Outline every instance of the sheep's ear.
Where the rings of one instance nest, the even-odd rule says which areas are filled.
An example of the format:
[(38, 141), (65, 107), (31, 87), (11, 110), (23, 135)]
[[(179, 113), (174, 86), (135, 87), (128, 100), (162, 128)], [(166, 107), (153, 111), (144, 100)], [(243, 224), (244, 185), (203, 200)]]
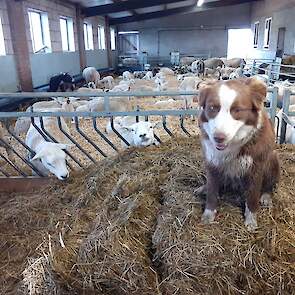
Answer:
[(158, 122), (156, 123), (152, 123), (152, 127), (154, 128), (158, 128), (162, 126), (162, 122)]
[(135, 129), (131, 126), (121, 126), (122, 129), (126, 131), (133, 132), (134, 130)]
[(61, 143), (57, 144), (57, 146), (61, 148), (62, 150), (66, 150), (74, 146), (73, 144), (59, 144)]
[(31, 159), (32, 161), (40, 159), (44, 156), (44, 152), (42, 149), (40, 152), (36, 153), (34, 157)]

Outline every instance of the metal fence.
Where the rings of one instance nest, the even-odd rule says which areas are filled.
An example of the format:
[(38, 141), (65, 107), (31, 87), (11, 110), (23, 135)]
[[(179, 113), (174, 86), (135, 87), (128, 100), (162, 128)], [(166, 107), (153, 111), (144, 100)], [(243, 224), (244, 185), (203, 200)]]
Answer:
[[(92, 163), (96, 163), (101, 159), (115, 154), (122, 149), (122, 142), (127, 146), (131, 145), (128, 141), (116, 128), (114, 122), (115, 117), (133, 116), (138, 123), (140, 117), (146, 121), (156, 121), (161, 122), (161, 128), (155, 131), (155, 139), (159, 144), (171, 137), (183, 135), (190, 136), (197, 134), (198, 130), (197, 121), (192, 123), (192, 117), (196, 117), (200, 111), (198, 108), (193, 109), (151, 110), (140, 110), (138, 107), (136, 111), (120, 112), (115, 112), (109, 111), (110, 103), (110, 98), (123, 97), (139, 98), (146, 97), (164, 97), (186, 96), (186, 97), (198, 95), (198, 92), (137, 92), (103, 93), (104, 99), (104, 112), (33, 112), (33, 110), (25, 112), (0, 112), (0, 118), (5, 132), (10, 137), (0, 137), (0, 145), (7, 150), (7, 156), (3, 149), (0, 152), (0, 159), (3, 163), (0, 166), (0, 177), (12, 177), (16, 176), (27, 177), (33, 174), (42, 177), (46, 176), (30, 159), (35, 155), (35, 151), (30, 148), (26, 143), (24, 137), (15, 133), (8, 123), (11, 119), (15, 120), (19, 118), (29, 118), (31, 124), (42, 137), (45, 141), (56, 143), (59, 141), (46, 129), (43, 118), (50, 117), (55, 119), (59, 130), (74, 147), (65, 151), (68, 157), (67, 164), (70, 170), (83, 169)], [(65, 97), (92, 97), (93, 93), (6, 93), (0, 94), (3, 97), (7, 97), (12, 99), (21, 97), (28, 98), (36, 97), (41, 98), (46, 98), (62, 96)], [(277, 88), (269, 88), (267, 92), (271, 94), (271, 103), (266, 109), (272, 121), (275, 122), (278, 91)], [(73, 123), (69, 134), (63, 127), (62, 122), (63, 118), (72, 118)], [(105, 132), (106, 123), (110, 125), (113, 132), (111, 136)]]
[[(251, 75), (259, 74), (257, 72), (261, 71), (268, 76), (270, 82), (272, 83), (282, 78), (286, 79), (295, 80), (295, 66), (293, 65), (286, 65), (273, 61), (275, 60), (267, 59), (255, 59), (253, 60), (247, 60), (247, 65), (252, 68), (251, 69)], [(260, 66), (264, 63), (268, 64), (267, 68)]]
[[(281, 121), (280, 132), (280, 136), (279, 141), (281, 144), (286, 142), (286, 136), (288, 127), (289, 128), (295, 128), (295, 111), (294, 109), (290, 110), (290, 100), (291, 96), (295, 96), (295, 92), (291, 92), (289, 89), (285, 89), (283, 97), (282, 119)], [(293, 121), (292, 119), (293, 116)]]

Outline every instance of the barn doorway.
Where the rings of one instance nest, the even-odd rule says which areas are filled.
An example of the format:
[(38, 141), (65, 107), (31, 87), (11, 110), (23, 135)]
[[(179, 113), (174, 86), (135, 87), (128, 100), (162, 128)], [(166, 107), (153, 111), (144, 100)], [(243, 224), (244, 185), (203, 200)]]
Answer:
[(228, 41), (227, 58), (233, 58), (237, 57), (246, 58), (244, 59), (249, 58), (251, 57), (252, 45), (252, 33), (251, 29), (229, 29), (228, 32)]
[(284, 49), (285, 37), (286, 28), (285, 27), (281, 27), (281, 29), (280, 27), (278, 33), (277, 48), (276, 53), (276, 57), (278, 57), (282, 58), (284, 53)]
[(119, 54), (125, 56), (134, 56), (138, 55), (139, 49), (139, 32), (137, 31), (129, 31), (127, 32), (120, 32), (118, 33), (119, 41)]

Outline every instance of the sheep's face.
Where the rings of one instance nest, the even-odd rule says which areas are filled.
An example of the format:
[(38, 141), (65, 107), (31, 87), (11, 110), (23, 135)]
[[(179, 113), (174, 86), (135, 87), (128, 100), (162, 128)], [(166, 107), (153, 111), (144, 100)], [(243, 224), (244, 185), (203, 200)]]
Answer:
[(44, 167), (57, 177), (58, 179), (63, 180), (67, 179), (69, 176), (69, 172), (66, 165), (66, 153), (63, 151), (69, 146), (65, 144), (59, 144), (47, 142), (43, 147), (32, 159), (33, 160), (40, 160)]
[(155, 141), (154, 133), (154, 129), (156, 126), (156, 124), (148, 122), (139, 122), (127, 127), (125, 127), (128, 131), (132, 133), (133, 142), (134, 146), (140, 147), (141, 146), (147, 146), (152, 145)]

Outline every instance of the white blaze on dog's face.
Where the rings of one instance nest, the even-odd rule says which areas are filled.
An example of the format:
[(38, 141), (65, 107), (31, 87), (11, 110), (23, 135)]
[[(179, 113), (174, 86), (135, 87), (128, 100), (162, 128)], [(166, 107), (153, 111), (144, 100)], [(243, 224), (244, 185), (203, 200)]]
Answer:
[(213, 84), (201, 90), (200, 97), (200, 103), (203, 108), (200, 118), (201, 127), (217, 150), (222, 151), (227, 149), (227, 147), (247, 141), (256, 130), (260, 128), (261, 109), (263, 108), (263, 101), (266, 95), (266, 88), (264, 84), (254, 79), (240, 79)]
[(38, 160), (38, 159), (42, 162), (43, 166), (53, 174), (60, 180), (64, 180), (69, 177), (69, 172), (66, 165), (66, 153), (63, 151), (69, 146), (65, 144), (60, 144), (48, 142), (46, 143), (45, 143), (41, 150), (31, 159), (34, 160)]
[(155, 141), (154, 132), (154, 128), (156, 128), (158, 124), (147, 122), (139, 122), (127, 127), (122, 127), (132, 133), (133, 141), (134, 145), (138, 147), (141, 146), (147, 146), (152, 145)]

